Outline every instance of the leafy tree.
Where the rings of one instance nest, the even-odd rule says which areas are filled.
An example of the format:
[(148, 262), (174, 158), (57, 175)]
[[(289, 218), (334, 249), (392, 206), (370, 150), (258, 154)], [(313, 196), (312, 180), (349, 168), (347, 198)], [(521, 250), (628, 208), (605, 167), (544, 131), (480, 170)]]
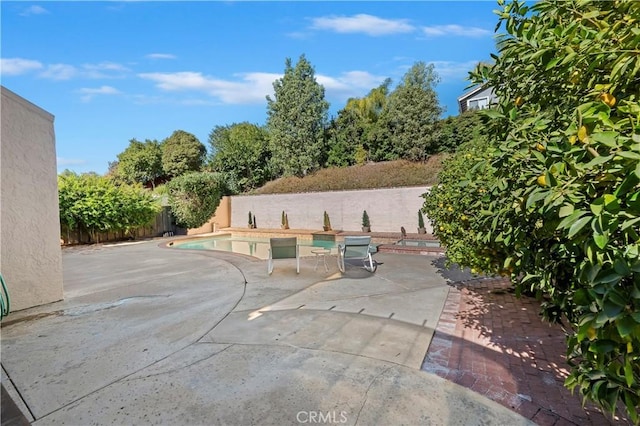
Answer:
[(364, 124), (354, 112), (346, 109), (338, 111), (338, 118), (332, 119), (328, 128), (326, 137), (328, 149), (327, 160), (327, 166), (333, 166), (344, 167), (356, 164), (355, 154), (358, 146), (362, 145), (365, 132)]
[(380, 117), (387, 105), (391, 79), (386, 79), (381, 85), (373, 89), (364, 98), (352, 98), (348, 100), (344, 109), (340, 110), (336, 119), (332, 121), (328, 131), (328, 165), (345, 166), (356, 164), (362, 164), (369, 156), (369, 147), (380, 133), (377, 128)]
[(60, 219), (63, 228), (71, 230), (79, 229), (87, 232), (90, 237), (91, 241), (98, 241), (98, 233), (110, 231), (115, 232), (123, 231), (129, 233), (133, 230), (149, 223), (157, 214), (159, 207), (149, 190), (144, 190), (141, 186), (117, 185), (109, 178), (92, 174), (78, 175), (72, 172), (66, 171), (58, 176), (58, 184)]
[(378, 129), (384, 133), (378, 135), (373, 150), (373, 157), (377, 160), (407, 159), (413, 161), (426, 159), (428, 155), (438, 152), (436, 133), (436, 125), (442, 112), (435, 90), (439, 78), (432, 64), (427, 65), (423, 62), (416, 62), (407, 72), (400, 83), (389, 96), (388, 104), (380, 116), (381, 124)]
[(165, 173), (170, 177), (175, 177), (191, 171), (199, 171), (202, 167), (204, 163), (206, 155), (206, 148), (194, 135), (182, 130), (175, 130), (173, 134), (162, 142), (162, 167)]
[(224, 179), (221, 174), (205, 172), (189, 172), (173, 179), (166, 185), (169, 193), (168, 201), (178, 226), (186, 228), (196, 228), (201, 226), (207, 222), (215, 212), (219, 204), (225, 189)]
[(144, 185), (150, 185), (155, 188), (156, 181), (161, 178), (164, 174), (162, 163), (162, 149), (160, 144), (154, 140), (147, 140), (143, 143), (135, 139), (131, 139), (128, 147), (122, 153), (118, 154), (117, 168), (116, 175), (125, 182), (130, 184), (138, 182)]
[(438, 128), (436, 136), (437, 142), (437, 148), (439, 152), (454, 152), (464, 143), (482, 138), (486, 138), (485, 124), (483, 118), (485, 116), (478, 111), (471, 110), (463, 113), (457, 116), (451, 116), (439, 121), (437, 128)]
[[(485, 112), (491, 118), (487, 134), (496, 150), (469, 162), (467, 169), (486, 169), (489, 177), (452, 183), (436, 197), (450, 198), (455, 218), (467, 213), (459, 208), (466, 206), (477, 218), (472, 223), (475, 249), (462, 264), (478, 264), (487, 272), (509, 271), (518, 292), (531, 290), (545, 296), (544, 311), (546, 319), (568, 321), (568, 360), (572, 371), (564, 384), (613, 412), (620, 402), (633, 422), (640, 423), (640, 132), (639, 27), (640, 2), (599, 2), (542, 0), (529, 7), (519, 0), (506, 4), (498, 12), (507, 34), (500, 35), (494, 66), (481, 66), (472, 74), (473, 82), (491, 85), (500, 99), (497, 109)], [(431, 201), (425, 205), (436, 221), (436, 230), (446, 226), (447, 216), (439, 216)], [(482, 193), (476, 204), (460, 200), (456, 192)]]
[(278, 174), (302, 176), (319, 168), (324, 151), (324, 130), (326, 126), (329, 103), (324, 98), (324, 89), (315, 79), (315, 71), (303, 54), (299, 59), (297, 64), (293, 67), (289, 58), (286, 59), (284, 76), (273, 83), (275, 98), (267, 96), (268, 108), (268, 120), (267, 125), (270, 135), (270, 149), (272, 153), (273, 170)]
[(209, 142), (212, 154), (210, 163), (213, 170), (217, 171), (229, 176), (229, 180), (236, 183), (239, 191), (243, 192), (261, 186), (270, 179), (269, 165), (270, 153), (268, 147), (269, 135), (265, 128), (246, 122), (234, 124), (228, 126), (216, 126), (209, 135)]

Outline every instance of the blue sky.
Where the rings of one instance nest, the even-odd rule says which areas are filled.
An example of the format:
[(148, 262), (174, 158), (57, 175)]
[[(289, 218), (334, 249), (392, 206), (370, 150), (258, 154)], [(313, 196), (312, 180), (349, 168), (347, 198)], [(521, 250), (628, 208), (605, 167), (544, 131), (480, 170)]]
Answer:
[(208, 135), (215, 126), (244, 122), (264, 124), (267, 116), (266, 95), (273, 94), (272, 82), (282, 75), (286, 57), (295, 62), (303, 53), (315, 68), (317, 82), (323, 84), (332, 116), (345, 105), (347, 98), (363, 96), (387, 77), (393, 79), (393, 87), (416, 61), (432, 62), (442, 79), (437, 89), (440, 102), (446, 109), (444, 116), (457, 114), (456, 98), (467, 88), (466, 73), (496, 50), (493, 30), (497, 21), (495, 1), (325, 2), (141, 2), (59, 2), (1, 1), (1, 84), (54, 115), (58, 170), (107, 172), (108, 162), (116, 160), (132, 138), (163, 140), (179, 129), (192, 133), (208, 148)]

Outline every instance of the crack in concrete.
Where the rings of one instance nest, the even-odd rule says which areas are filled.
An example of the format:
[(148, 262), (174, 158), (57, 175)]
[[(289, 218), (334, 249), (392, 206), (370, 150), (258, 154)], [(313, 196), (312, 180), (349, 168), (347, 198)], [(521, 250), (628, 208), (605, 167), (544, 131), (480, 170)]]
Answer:
[[(157, 373), (151, 374), (144, 376), (132, 378), (123, 379), (122, 381), (133, 381), (155, 377), (176, 372), (193, 366), (210, 359), (232, 347), (235, 344), (228, 344), (227, 346), (220, 350), (208, 355), (203, 358), (195, 360), (188, 364), (168, 370)], [(211, 344), (209, 343), (196, 342), (189, 345), (182, 349), (183, 350), (187, 349), (197, 344)], [(145, 370), (142, 369), (138, 371)]]
[(374, 383), (383, 375), (392, 368), (388, 367), (380, 373), (372, 380), (367, 389), (364, 396), (364, 400), (356, 416), (356, 419), (354, 423), (354, 426), (358, 424), (359, 418), (364, 407), (365, 406), (368, 399), (368, 395)]

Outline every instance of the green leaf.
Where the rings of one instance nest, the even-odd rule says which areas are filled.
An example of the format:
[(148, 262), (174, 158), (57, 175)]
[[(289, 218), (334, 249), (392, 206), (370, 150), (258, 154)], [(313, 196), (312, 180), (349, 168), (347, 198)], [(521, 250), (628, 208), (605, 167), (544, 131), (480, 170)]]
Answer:
[(596, 244), (600, 249), (604, 249), (606, 246), (609, 240), (608, 236), (605, 234), (594, 234), (593, 237), (594, 241)]
[(614, 269), (617, 273), (621, 275), (626, 276), (631, 274), (631, 270), (628, 265), (624, 260), (617, 258), (614, 262)]
[(631, 387), (635, 382), (634, 378), (633, 369), (631, 362), (630, 357), (626, 357), (624, 369), (625, 374), (625, 378), (627, 386)]
[(632, 317), (627, 315), (616, 320), (616, 325), (618, 332), (622, 338), (629, 336), (633, 332), (634, 328), (638, 325)]
[(630, 151), (620, 151), (616, 154), (624, 158), (631, 159), (631, 160), (640, 161), (640, 154)]
[(636, 396), (636, 402), (629, 392), (624, 392), (624, 399), (625, 405), (627, 409), (627, 412), (630, 416), (632, 421), (637, 424), (640, 417), (637, 409), (638, 401), (637, 403), (638, 398)]
[(592, 343), (589, 347), (589, 351), (594, 352), (599, 354), (603, 354), (608, 353), (614, 350), (615, 346), (615, 342), (608, 340), (599, 340)]
[(526, 208), (528, 208), (535, 203), (543, 199), (548, 195), (550, 191), (546, 190), (542, 190), (537, 192), (532, 192), (527, 199), (526, 206)]
[(618, 146), (616, 142), (619, 135), (619, 132), (610, 131), (605, 132), (597, 132), (592, 135), (593, 140), (602, 144), (609, 147), (614, 148)]
[(556, 229), (564, 229), (570, 226), (586, 213), (586, 211), (580, 210), (576, 210), (569, 216), (564, 218), (558, 225)]
[(494, 109), (486, 109), (481, 111), (482, 114), (487, 116), (490, 118), (494, 119), (501, 118), (505, 118), (505, 116), (496, 110)]
[(562, 218), (569, 216), (574, 212), (574, 206), (569, 204), (570, 205), (564, 205), (560, 208), (559, 213), (559, 217)]
[(614, 319), (622, 312), (624, 307), (617, 304), (609, 300), (605, 300), (604, 303), (603, 310), (606, 316), (610, 319)]
[(584, 167), (589, 169), (599, 165), (601, 165), (608, 162), (613, 159), (614, 155), (610, 155), (602, 156), (603, 155), (596, 157), (584, 165)]
[(572, 238), (578, 233), (591, 221), (592, 217), (593, 216), (585, 216), (576, 221), (569, 229), (569, 231), (567, 235), (567, 238), (571, 239)]
[(594, 281), (593, 280), (594, 284), (602, 284), (602, 283), (606, 284), (616, 282), (621, 280), (619, 279), (623, 279), (621, 275), (612, 270), (605, 270), (607, 271), (602, 271)]
[(593, 213), (593, 214), (597, 216), (601, 214), (604, 208), (604, 198), (600, 197), (590, 204), (590, 208)]

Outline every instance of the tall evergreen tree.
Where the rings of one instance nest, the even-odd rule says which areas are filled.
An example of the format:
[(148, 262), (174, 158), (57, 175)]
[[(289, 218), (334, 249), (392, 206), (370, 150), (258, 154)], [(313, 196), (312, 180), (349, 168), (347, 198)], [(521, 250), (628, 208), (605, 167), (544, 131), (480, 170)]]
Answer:
[(327, 122), (329, 105), (324, 96), (324, 87), (316, 82), (314, 69), (302, 54), (297, 64), (293, 68), (290, 57), (286, 59), (284, 76), (273, 83), (275, 99), (267, 95), (268, 109), (268, 118), (267, 125), (270, 135), (270, 149), (272, 153), (272, 167), (276, 174), (302, 176), (321, 167), (321, 162), (324, 152), (324, 130)]
[(389, 133), (389, 139), (381, 138), (379, 142), (377, 156), (381, 159), (394, 159), (401, 158), (411, 160), (425, 160), (429, 155), (438, 151), (438, 147), (436, 135), (437, 123), (443, 110), (439, 104), (435, 88), (440, 79), (434, 69), (433, 64), (427, 65), (423, 62), (416, 62), (403, 77), (402, 81), (390, 95), (387, 108), (381, 115), (382, 125)]

